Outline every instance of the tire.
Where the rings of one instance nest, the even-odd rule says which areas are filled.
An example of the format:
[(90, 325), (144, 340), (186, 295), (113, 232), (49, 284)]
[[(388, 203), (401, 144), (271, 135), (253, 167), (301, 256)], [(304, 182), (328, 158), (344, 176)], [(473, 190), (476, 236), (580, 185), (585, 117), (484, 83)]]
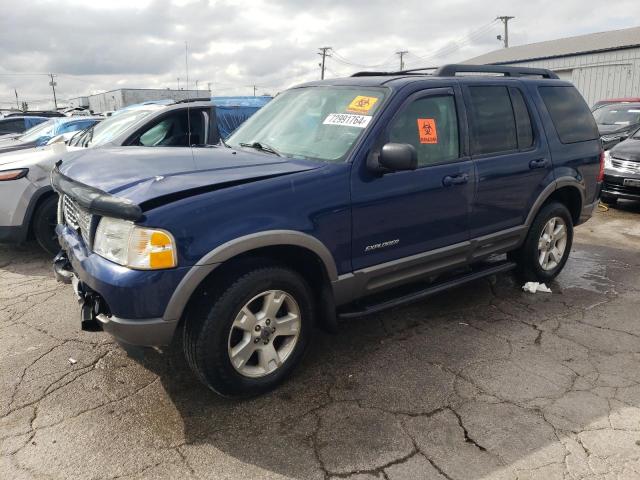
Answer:
[(60, 250), (60, 246), (55, 231), (55, 227), (57, 223), (57, 215), (58, 195), (51, 195), (44, 200), (37, 208), (32, 219), (32, 231), (36, 240), (43, 249), (52, 256), (57, 254)]
[[(536, 216), (530, 228), (524, 243), (517, 251), (511, 252), (508, 256), (511, 260), (516, 261), (523, 280), (528, 281), (548, 282), (552, 280), (562, 271), (569, 257), (573, 238), (573, 224), (571, 215), (566, 206), (558, 202), (553, 202), (544, 206)], [(559, 233), (553, 236), (549, 235), (552, 219), (557, 219), (552, 228)], [(559, 228), (564, 224), (564, 237), (561, 236)], [(544, 255), (546, 251), (555, 251), (546, 255), (546, 265)], [(553, 249), (554, 245), (557, 249)]]
[[(203, 383), (215, 392), (225, 397), (234, 398), (250, 397), (264, 393), (274, 388), (288, 377), (301, 359), (311, 339), (314, 323), (313, 295), (306, 281), (296, 272), (280, 265), (261, 262), (222, 279), (222, 286), (205, 288), (201, 295), (187, 314), (184, 324), (183, 347), (188, 364)], [(295, 319), (296, 313), (299, 319), (297, 326), (297, 337), (282, 335), (293, 323), (284, 323), (285, 317)], [(243, 366), (242, 355), (234, 357), (236, 364), (232, 363), (232, 357), (235, 351), (253, 353), (247, 354)], [(267, 305), (275, 305), (279, 302), (280, 308), (274, 307), (270, 314)], [(258, 320), (262, 328), (257, 332), (254, 320)], [(248, 308), (255, 316), (243, 314)], [(268, 331), (282, 324), (279, 331)], [(279, 352), (273, 361), (273, 351)], [(270, 327), (268, 321), (271, 316), (273, 320)]]

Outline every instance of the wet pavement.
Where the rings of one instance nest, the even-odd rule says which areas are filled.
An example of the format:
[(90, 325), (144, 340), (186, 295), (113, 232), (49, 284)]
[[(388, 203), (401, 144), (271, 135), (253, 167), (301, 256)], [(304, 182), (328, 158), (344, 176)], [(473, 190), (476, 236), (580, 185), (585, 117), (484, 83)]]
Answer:
[(41, 478), (80, 479), (149, 478), (289, 478), (419, 479), (640, 479), (640, 205), (625, 204), (621, 209), (599, 212), (594, 219), (577, 229), (573, 252), (565, 271), (550, 286), (553, 293), (526, 294), (509, 274), (479, 281), (419, 303), (346, 323), (338, 335), (318, 334), (307, 356), (292, 378), (273, 393), (248, 401), (225, 401), (202, 387), (186, 367), (178, 351), (161, 353), (150, 350), (143, 358), (132, 359), (105, 334), (80, 332), (78, 307), (70, 287), (55, 283), (48, 258), (33, 245), (0, 248), (0, 479)]

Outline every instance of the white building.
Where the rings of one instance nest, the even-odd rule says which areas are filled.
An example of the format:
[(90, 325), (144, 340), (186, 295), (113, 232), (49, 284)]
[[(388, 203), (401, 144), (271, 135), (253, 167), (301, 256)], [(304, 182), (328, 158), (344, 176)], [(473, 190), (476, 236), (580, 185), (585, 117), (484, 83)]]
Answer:
[(512, 65), (545, 68), (555, 71), (560, 78), (572, 81), (590, 106), (600, 99), (626, 97), (640, 97), (640, 27), (597, 33), (523, 45), (497, 50), (468, 60), (464, 63), (479, 64)]
[(211, 98), (211, 93), (207, 90), (182, 90), (160, 89), (135, 89), (127, 88), (109, 91), (93, 95), (73, 98), (68, 100), (69, 105), (73, 107), (86, 107), (95, 113), (117, 110), (124, 107), (153, 100), (183, 100), (189, 98)]

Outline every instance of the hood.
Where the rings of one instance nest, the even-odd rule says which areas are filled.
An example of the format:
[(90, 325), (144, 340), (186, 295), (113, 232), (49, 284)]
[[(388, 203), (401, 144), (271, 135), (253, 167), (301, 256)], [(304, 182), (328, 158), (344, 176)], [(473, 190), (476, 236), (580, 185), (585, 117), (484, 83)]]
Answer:
[(63, 145), (50, 145), (52, 146), (30, 148), (8, 152), (0, 155), (0, 169), (31, 167), (37, 165), (41, 165), (50, 169), (53, 168), (54, 163), (66, 150)]
[(597, 125), (600, 135), (609, 135), (615, 133), (622, 132), (637, 128), (639, 125), (637, 124), (621, 125), (599, 124)]
[(610, 155), (615, 158), (623, 160), (630, 161), (640, 162), (640, 139), (630, 138), (618, 144), (612, 149), (610, 151)]
[(66, 154), (59, 168), (60, 173), (71, 180), (137, 204), (161, 198), (169, 202), (173, 198), (180, 198), (230, 185), (310, 170), (323, 166), (319, 162), (285, 159), (273, 155), (235, 150), (222, 147), (202, 148), (197, 149), (161, 147), (121, 147), (91, 149)]
[(0, 154), (3, 153), (18, 150), (30, 148), (36, 146), (36, 142), (24, 142), (20, 141), (17, 137), (6, 138), (0, 139)]

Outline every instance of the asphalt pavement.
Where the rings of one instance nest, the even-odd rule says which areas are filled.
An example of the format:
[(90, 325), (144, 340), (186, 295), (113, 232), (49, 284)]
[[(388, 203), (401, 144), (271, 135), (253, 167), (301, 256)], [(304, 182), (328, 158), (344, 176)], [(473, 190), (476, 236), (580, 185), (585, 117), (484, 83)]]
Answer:
[(288, 382), (268, 395), (245, 401), (227, 401), (206, 390), (188, 370), (178, 350), (146, 352), (143, 357), (130, 357), (105, 334), (79, 331), (79, 311), (71, 287), (55, 283), (48, 257), (34, 245), (0, 247), (0, 479), (44, 478), (77, 479), (151, 478), (156, 479), (342, 478), (359, 479), (640, 479), (640, 205), (627, 203), (618, 208), (598, 212), (590, 222), (577, 228), (573, 250), (566, 269), (550, 286), (552, 293), (526, 294), (512, 275), (503, 275), (469, 284), (418, 303), (343, 324), (338, 335), (318, 333), (305, 360)]

